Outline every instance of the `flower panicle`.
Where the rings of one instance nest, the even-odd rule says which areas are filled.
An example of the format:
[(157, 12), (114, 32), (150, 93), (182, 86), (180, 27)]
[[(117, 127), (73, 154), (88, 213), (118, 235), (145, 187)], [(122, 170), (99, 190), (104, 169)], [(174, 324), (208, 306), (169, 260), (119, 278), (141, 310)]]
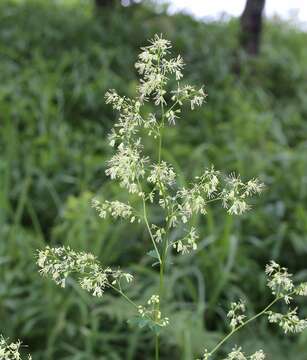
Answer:
[[(232, 350), (223, 360), (265, 360), (266, 357), (264, 352), (262, 351), (264, 350), (259, 350), (252, 354), (248, 356), (243, 352), (241, 347), (235, 346)], [(212, 358), (212, 354), (206, 349), (201, 360), (213, 360)]]
[(160, 309), (160, 299), (159, 295), (154, 294), (148, 300), (146, 305), (139, 305), (138, 308), (138, 312), (141, 317), (144, 318), (150, 319), (153, 323), (160, 327), (164, 327), (168, 325), (169, 323), (169, 318), (167, 317), (162, 317), (162, 315)]
[(286, 303), (289, 303), (291, 299), (291, 294), (294, 289), (294, 284), (292, 279), (293, 275), (288, 273), (288, 269), (279, 265), (275, 261), (271, 260), (271, 262), (266, 265), (265, 272), (267, 276), (267, 284), (271, 291), (274, 296), (281, 297), (285, 299)]
[(120, 270), (114, 270), (108, 267), (103, 268), (95, 256), (89, 253), (83, 252), (77, 252), (67, 247), (57, 247), (53, 248), (48, 246), (45, 249), (38, 252), (37, 263), (40, 269), (40, 273), (44, 276), (48, 276), (58, 285), (64, 288), (66, 286), (67, 278), (75, 275), (80, 286), (97, 298), (102, 296), (106, 288), (120, 284), (122, 279), (129, 283), (133, 280), (133, 276)]
[[(11, 343), (1, 335), (0, 336), (0, 359), (7, 360), (22, 360), (20, 349), (22, 345), (21, 341), (19, 339), (15, 342), (11, 342)], [(32, 360), (31, 354), (26, 357), (23, 359)]]
[(118, 218), (127, 219), (132, 223), (137, 219), (137, 216), (134, 210), (130, 205), (116, 200), (114, 201), (107, 201), (101, 202), (97, 199), (93, 198), (95, 199), (92, 199), (92, 206), (97, 212), (99, 216), (103, 219), (104, 219), (109, 215), (116, 219)]
[(246, 317), (245, 313), (246, 309), (244, 302), (241, 300), (238, 302), (232, 302), (230, 305), (230, 309), (227, 314), (227, 316), (230, 320), (230, 326), (233, 331), (237, 326), (238, 326), (244, 323), (244, 321)]

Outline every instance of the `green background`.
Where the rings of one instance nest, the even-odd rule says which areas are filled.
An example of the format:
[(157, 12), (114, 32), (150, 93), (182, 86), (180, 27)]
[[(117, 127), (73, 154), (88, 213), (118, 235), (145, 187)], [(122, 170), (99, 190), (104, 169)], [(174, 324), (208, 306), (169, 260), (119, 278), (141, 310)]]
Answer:
[[(265, 22), (260, 57), (249, 59), (239, 52), (237, 19), (204, 23), (185, 15), (168, 16), (165, 9), (148, 4), (114, 8), (96, 13), (88, 1), (15, 1), (1, 0), (0, 5), (0, 325), (0, 333), (14, 340), (20, 337), (35, 359), (152, 359), (153, 347), (152, 334), (128, 326), (127, 319), (133, 315), (133, 308), (110, 292), (98, 300), (81, 290), (72, 280), (64, 291), (38, 274), (35, 259), (36, 250), (47, 245), (69, 245), (75, 249), (93, 252), (104, 265), (118, 265), (136, 274), (136, 280), (129, 293), (137, 302), (143, 303), (157, 286), (158, 275), (145, 253), (152, 247), (144, 229), (141, 225), (99, 219), (90, 206), (90, 199), (97, 193), (110, 200), (123, 195), (121, 189), (104, 175), (106, 163), (112, 152), (105, 141), (116, 116), (103, 99), (106, 89), (115, 88), (120, 94), (134, 96), (138, 79), (134, 67), (139, 48), (155, 33), (162, 33), (173, 42), (175, 53), (180, 53), (187, 64), (185, 72), (187, 81), (195, 85), (205, 85), (208, 94), (207, 105), (192, 113), (187, 110), (175, 127), (167, 132), (162, 156), (175, 167), (182, 185), (212, 164), (226, 172), (239, 172), (243, 179), (258, 176), (268, 186), (263, 195), (254, 201), (252, 211), (241, 218), (229, 216), (214, 206), (206, 216), (197, 220), (200, 232), (199, 251), (193, 254), (173, 259), (176, 270), (167, 273), (167, 312), (172, 322), (162, 338), (162, 359), (191, 360), (201, 355), (205, 347), (211, 347), (227, 330), (226, 313), (230, 302), (241, 297), (247, 302), (250, 316), (263, 307), (270, 299), (263, 272), (264, 266), (272, 258), (296, 273), (295, 280), (306, 281), (307, 225), (307, 35), (290, 24), (278, 20)], [(263, 347), (269, 360), (307, 360), (307, 331), (296, 337), (285, 337), (277, 327), (268, 325), (264, 318), (237, 335), (223, 350), (228, 352), (236, 342), (241, 344), (248, 353)], [(306, 301), (300, 300), (301, 316), (307, 315)], [(160, 222), (159, 213), (153, 211), (153, 221)], [(241, 65), (240, 75), (236, 70), (239, 60)]]

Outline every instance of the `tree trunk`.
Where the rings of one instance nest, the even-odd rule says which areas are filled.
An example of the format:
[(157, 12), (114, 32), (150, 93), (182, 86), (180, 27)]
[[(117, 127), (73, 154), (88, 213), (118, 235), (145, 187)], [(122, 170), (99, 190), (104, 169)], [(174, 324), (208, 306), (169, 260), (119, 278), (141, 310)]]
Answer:
[(114, 5), (118, 1), (114, 0), (95, 0), (96, 7), (99, 8), (106, 7), (110, 7)]
[(248, 55), (255, 56), (259, 53), (261, 35), (262, 27), (262, 15), (264, 8), (265, 0), (247, 0), (246, 3), (245, 8), (241, 16), (240, 22), (241, 24), (241, 29), (240, 40), (241, 46), (245, 51)]

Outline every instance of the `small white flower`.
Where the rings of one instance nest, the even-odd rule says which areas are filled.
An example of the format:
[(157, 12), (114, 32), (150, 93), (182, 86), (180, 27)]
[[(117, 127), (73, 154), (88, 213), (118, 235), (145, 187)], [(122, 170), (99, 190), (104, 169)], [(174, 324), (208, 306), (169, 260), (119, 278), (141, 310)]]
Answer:
[(246, 356), (244, 354), (241, 350), (242, 350), (241, 347), (237, 347), (233, 349), (232, 350), (228, 355), (226, 359), (223, 360), (247, 360)]
[(237, 302), (232, 302), (231, 305), (229, 312), (228, 311), (227, 316), (230, 320), (230, 326), (233, 331), (237, 326), (238, 326), (244, 323), (244, 319), (247, 317), (244, 315), (245, 309), (246, 311), (245, 304), (241, 301)]
[(158, 303), (160, 302), (159, 295), (152, 295), (150, 299), (149, 299), (147, 303), (148, 303), (148, 305), (156, 304), (160, 304)]
[(176, 249), (178, 253), (186, 254), (192, 251), (197, 249), (197, 244), (196, 242), (199, 237), (194, 227), (191, 227), (190, 231), (188, 233), (184, 238), (173, 242), (173, 248), (175, 248)]
[(162, 242), (163, 238), (163, 236), (164, 236), (166, 232), (164, 228), (160, 228), (157, 226), (153, 224), (151, 228), (152, 228), (153, 237), (154, 239), (157, 243)]

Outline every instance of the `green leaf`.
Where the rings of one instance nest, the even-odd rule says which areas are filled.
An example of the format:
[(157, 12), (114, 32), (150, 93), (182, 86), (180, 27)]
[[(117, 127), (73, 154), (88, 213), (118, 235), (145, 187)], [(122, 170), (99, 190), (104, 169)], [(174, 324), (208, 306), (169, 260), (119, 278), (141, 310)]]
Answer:
[(152, 321), (150, 321), (148, 325), (150, 329), (151, 330), (157, 335), (159, 335), (161, 332), (161, 328), (162, 330), (161, 326), (160, 326), (154, 322)]
[(156, 334), (160, 334), (162, 328), (152, 320), (147, 318), (139, 317), (135, 317), (126, 321), (132, 326), (136, 326), (142, 329), (146, 327), (148, 328)]
[(140, 328), (143, 328), (149, 325), (150, 320), (142, 317), (134, 317), (136, 318), (129, 319), (127, 322), (131, 325), (136, 326)]
[(159, 258), (156, 251), (154, 250), (149, 250), (151, 251), (147, 252), (147, 255), (153, 258), (158, 259), (159, 259)]

